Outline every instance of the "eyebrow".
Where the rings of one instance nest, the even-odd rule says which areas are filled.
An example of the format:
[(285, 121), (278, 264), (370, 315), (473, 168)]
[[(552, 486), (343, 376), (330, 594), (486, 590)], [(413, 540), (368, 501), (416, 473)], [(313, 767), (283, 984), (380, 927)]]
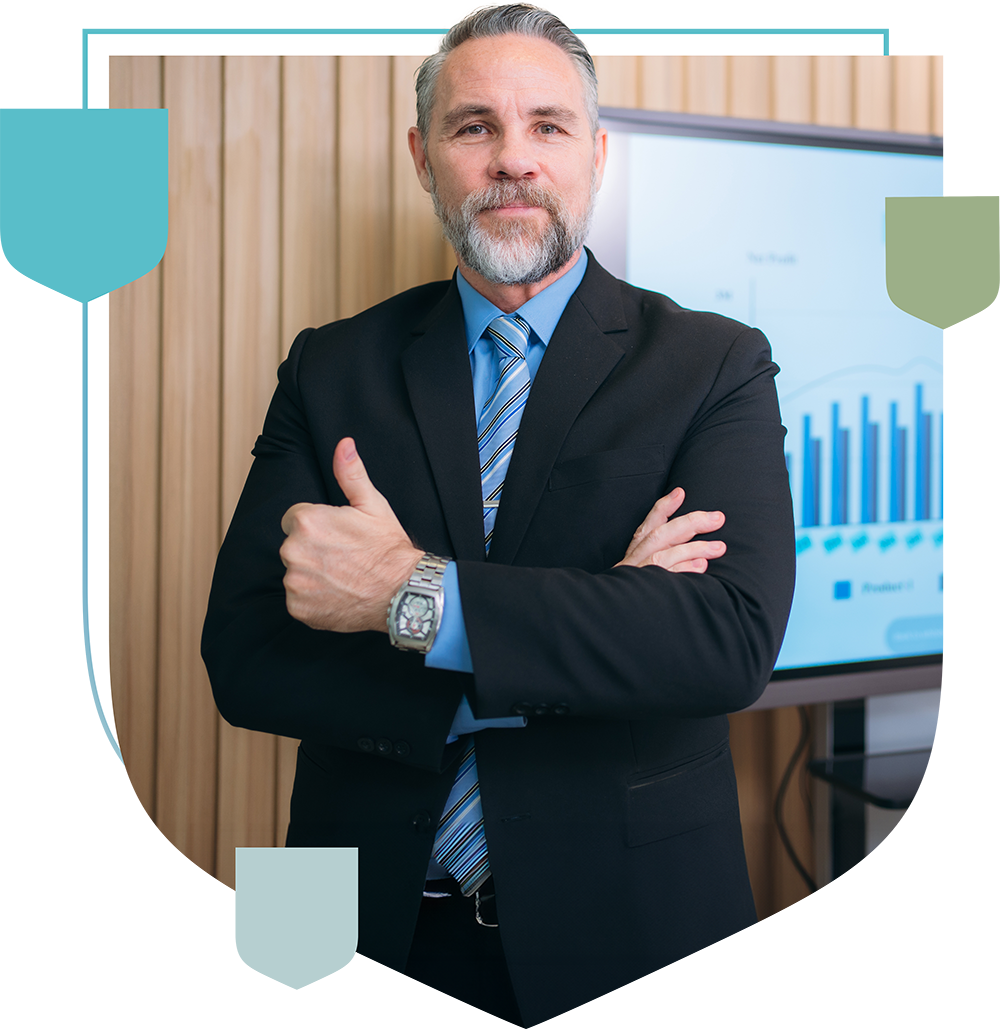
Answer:
[[(478, 104), (466, 104), (453, 109), (444, 116), (442, 123), (442, 130), (448, 132), (457, 127), (468, 118), (495, 114), (495, 109), (488, 105)], [(528, 112), (531, 117), (553, 118), (573, 125), (579, 122), (579, 117), (570, 107), (558, 105), (544, 105), (533, 108)]]

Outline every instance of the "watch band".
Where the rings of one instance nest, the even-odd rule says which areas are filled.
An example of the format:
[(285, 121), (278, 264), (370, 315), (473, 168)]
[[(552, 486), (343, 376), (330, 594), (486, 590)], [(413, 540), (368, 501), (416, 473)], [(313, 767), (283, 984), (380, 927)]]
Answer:
[(408, 581), (397, 591), (390, 604), (387, 614), (387, 625), (390, 642), (397, 648), (426, 654), (431, 648), (440, 626), (444, 603), (443, 578), (449, 560), (427, 553), (421, 557)]
[(413, 573), (408, 581), (407, 585), (414, 586), (420, 585), (432, 588), (440, 589), (443, 583), (443, 577), (449, 560), (426, 553), (418, 561)]

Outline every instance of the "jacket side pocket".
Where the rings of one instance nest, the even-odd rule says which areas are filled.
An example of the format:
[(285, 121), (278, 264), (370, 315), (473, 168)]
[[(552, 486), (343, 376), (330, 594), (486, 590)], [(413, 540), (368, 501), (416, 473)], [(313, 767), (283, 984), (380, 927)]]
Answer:
[(727, 746), (703, 763), (671, 770), (646, 781), (628, 787), (628, 846), (635, 847), (695, 830), (714, 822), (739, 820), (739, 809), (735, 778)]

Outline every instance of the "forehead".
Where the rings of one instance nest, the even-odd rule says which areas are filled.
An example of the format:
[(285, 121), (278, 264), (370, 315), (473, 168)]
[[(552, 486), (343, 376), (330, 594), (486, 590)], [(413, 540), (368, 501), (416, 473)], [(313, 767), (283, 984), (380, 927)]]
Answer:
[(466, 41), (449, 54), (441, 68), (435, 95), (435, 113), (441, 113), (456, 105), (483, 102), (491, 105), (524, 102), (535, 106), (541, 103), (562, 105), (583, 111), (585, 107), (584, 86), (575, 62), (559, 47), (547, 40), (517, 35), (506, 35)]

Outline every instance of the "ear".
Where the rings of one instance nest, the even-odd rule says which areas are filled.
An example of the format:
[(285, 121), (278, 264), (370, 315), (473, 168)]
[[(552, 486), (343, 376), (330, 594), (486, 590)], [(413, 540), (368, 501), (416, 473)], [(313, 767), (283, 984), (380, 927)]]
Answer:
[(601, 186), (607, 157), (608, 137), (607, 129), (599, 128), (595, 137), (595, 180), (596, 188), (599, 190)]
[(411, 127), (408, 131), (407, 137), (408, 145), (418, 178), (424, 190), (430, 193), (431, 189), (427, 158), (422, 137), (417, 127)]

